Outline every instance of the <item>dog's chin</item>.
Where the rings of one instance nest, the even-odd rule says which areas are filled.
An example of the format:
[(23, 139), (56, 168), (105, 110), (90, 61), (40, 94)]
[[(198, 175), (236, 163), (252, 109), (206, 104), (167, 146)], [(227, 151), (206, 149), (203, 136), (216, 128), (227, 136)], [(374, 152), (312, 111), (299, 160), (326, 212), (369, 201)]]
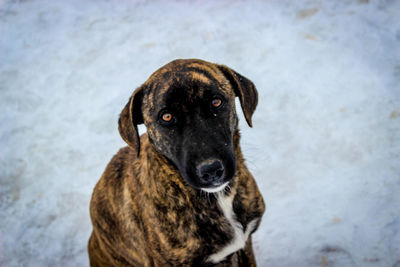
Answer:
[(186, 182), (193, 188), (197, 190), (198, 190), (209, 193), (216, 193), (221, 192), (227, 187), (230, 182), (230, 180), (226, 181), (221, 181), (216, 183), (206, 184), (201, 184), (190, 182), (190, 181), (186, 179)]
[(188, 185), (197, 190), (198, 190), (209, 193), (214, 193), (223, 192), (223, 191), (228, 185), (230, 183), (231, 179), (228, 180), (224, 179), (219, 180), (221, 181), (216, 181), (212, 183), (209, 184), (199, 183), (198, 178), (195, 180), (193, 180), (185, 179), (188, 184)]
[(208, 193), (217, 193), (223, 191), (229, 183), (230, 182), (226, 182), (218, 186), (209, 187), (205, 188), (202, 187), (201, 190)]

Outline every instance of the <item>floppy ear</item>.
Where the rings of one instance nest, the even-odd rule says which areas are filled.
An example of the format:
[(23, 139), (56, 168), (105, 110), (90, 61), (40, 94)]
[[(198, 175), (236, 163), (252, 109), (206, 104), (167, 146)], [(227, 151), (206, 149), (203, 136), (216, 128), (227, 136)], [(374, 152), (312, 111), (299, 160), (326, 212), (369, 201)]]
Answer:
[(141, 87), (136, 89), (125, 106), (120, 115), (118, 123), (119, 127), (118, 126), (119, 132), (124, 141), (132, 148), (137, 151), (138, 156), (140, 152), (140, 142), (138, 132), (137, 125), (143, 123), (143, 118), (141, 109), (143, 97), (143, 88)]
[(246, 120), (249, 126), (252, 127), (252, 122), (251, 118), (256, 108), (258, 101), (258, 94), (255, 86), (250, 80), (243, 76), (226, 66), (222, 65), (216, 65), (222, 72), (227, 79), (228, 79), (232, 86), (237, 97), (239, 97), (242, 109)]

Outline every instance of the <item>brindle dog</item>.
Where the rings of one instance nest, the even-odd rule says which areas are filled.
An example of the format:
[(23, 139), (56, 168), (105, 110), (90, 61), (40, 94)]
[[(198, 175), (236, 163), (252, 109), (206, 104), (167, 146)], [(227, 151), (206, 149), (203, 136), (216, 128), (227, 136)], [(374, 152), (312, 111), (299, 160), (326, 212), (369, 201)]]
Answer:
[[(235, 108), (235, 96), (239, 97), (245, 118), (249, 125), (258, 100), (256, 88), (252, 82), (228, 67), (194, 59), (173, 61), (157, 70), (142, 86), (136, 89), (120, 115), (119, 132), (129, 146), (121, 149), (111, 160), (93, 192), (90, 209), (93, 231), (89, 241), (89, 256), (91, 266), (256, 266), (250, 235), (257, 229), (264, 211), (264, 202), (253, 177), (245, 165), (239, 142), (238, 120)], [(137, 125), (144, 123), (148, 131), (139, 138)]]

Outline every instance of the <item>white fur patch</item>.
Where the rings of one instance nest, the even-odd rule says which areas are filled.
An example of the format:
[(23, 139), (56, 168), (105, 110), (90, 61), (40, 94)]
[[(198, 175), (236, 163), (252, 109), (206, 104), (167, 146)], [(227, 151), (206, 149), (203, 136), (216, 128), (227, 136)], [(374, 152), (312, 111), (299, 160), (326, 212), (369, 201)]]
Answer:
[(208, 257), (207, 261), (214, 263), (217, 263), (221, 261), (226, 257), (231, 254), (241, 249), (243, 249), (250, 234), (256, 226), (258, 219), (255, 219), (248, 224), (245, 233), (241, 224), (236, 220), (236, 216), (233, 211), (233, 194), (226, 196), (222, 193), (218, 193), (218, 203), (224, 215), (232, 226), (234, 230), (234, 236), (231, 242), (224, 247), (218, 252), (213, 254)]
[(229, 182), (227, 182), (217, 187), (213, 188), (202, 188), (200, 189), (208, 193), (216, 193), (222, 191), (227, 186)]

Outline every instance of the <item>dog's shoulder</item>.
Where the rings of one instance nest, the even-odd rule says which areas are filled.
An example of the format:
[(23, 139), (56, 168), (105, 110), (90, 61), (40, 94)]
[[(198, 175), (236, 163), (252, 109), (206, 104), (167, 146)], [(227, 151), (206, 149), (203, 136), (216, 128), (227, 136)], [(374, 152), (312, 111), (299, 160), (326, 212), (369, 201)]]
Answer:
[[(102, 208), (111, 205), (115, 202), (130, 201), (129, 199), (137, 181), (143, 168), (142, 161), (135, 148), (129, 146), (125, 146), (118, 151), (109, 162), (102, 175), (95, 187), (92, 198), (92, 206)], [(142, 150), (141, 154), (145, 154), (149, 142), (146, 134), (141, 135)], [(110, 203), (98, 203), (101, 202), (106, 202), (106, 201)]]
[(102, 182), (108, 187), (117, 189), (124, 184), (124, 180), (131, 178), (134, 176), (138, 159), (134, 150), (127, 146), (122, 148), (116, 153), (108, 164), (99, 182)]
[[(116, 153), (108, 164), (101, 178), (102, 179), (106, 180), (109, 186), (119, 185), (124, 179), (135, 179), (138, 174), (140, 170), (141, 159), (137, 152), (140, 148), (138, 147), (125, 146)], [(141, 148), (142, 155), (146, 150), (149, 145), (148, 135), (145, 132), (140, 138)]]
[(137, 176), (138, 162), (137, 153), (130, 147), (127, 146), (120, 149), (113, 157), (105, 169), (100, 179), (97, 183), (94, 189), (91, 201), (91, 213), (105, 213), (116, 201), (120, 201), (129, 197), (126, 194), (128, 190), (127, 185)]

